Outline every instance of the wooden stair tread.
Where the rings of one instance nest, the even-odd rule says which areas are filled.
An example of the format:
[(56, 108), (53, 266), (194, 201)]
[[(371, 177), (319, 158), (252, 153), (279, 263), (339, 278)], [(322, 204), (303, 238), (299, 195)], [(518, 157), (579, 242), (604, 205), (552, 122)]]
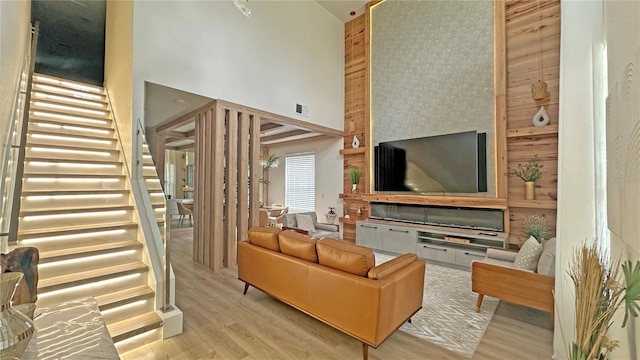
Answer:
[(21, 211), (19, 216), (34, 216), (45, 215), (68, 214), (90, 212), (112, 211), (121, 210), (132, 210), (134, 207), (131, 205), (101, 205), (99, 206), (78, 207), (72, 208), (53, 208), (47, 209), (29, 210)]
[(56, 110), (31, 105), (31, 111), (37, 111), (42, 113), (46, 113), (55, 115), (64, 116), (75, 117), (75, 118), (91, 120), (98, 121), (102, 121), (111, 122), (111, 119), (109, 115), (101, 116), (97, 115), (81, 114), (71, 112)]
[[(38, 130), (29, 130), (27, 134), (31, 134), (48, 135), (62, 137), (73, 139), (86, 140), (93, 140), (109, 142), (113, 143), (117, 140), (108, 135), (106, 136), (101, 136), (81, 135), (69, 133), (62, 133), (54, 131), (50, 131), (49, 129), (40, 129)], [(65, 141), (64, 139), (59, 141)]]
[(19, 230), (18, 237), (21, 240), (31, 238), (43, 237), (42, 235), (48, 237), (68, 235), (89, 232), (96, 232), (134, 228), (138, 226), (135, 222), (117, 222), (115, 223), (108, 223), (96, 225), (92, 224), (88, 225), (70, 226), (63, 228), (44, 228), (20, 231)]
[(127, 250), (142, 247), (142, 244), (136, 240), (130, 240), (128, 241), (114, 242), (95, 245), (74, 247), (57, 250), (40, 252), (40, 263), (47, 263), (81, 257), (98, 255), (106, 253)]
[(128, 338), (154, 329), (162, 326), (162, 320), (156, 312), (148, 312), (141, 315), (130, 318), (122, 321), (107, 325), (107, 328), (114, 342), (118, 342)]
[(133, 288), (131, 288), (94, 297), (101, 311), (120, 306), (126, 303), (142, 300), (154, 297), (155, 295), (154, 291), (147, 285), (144, 285)]
[(28, 141), (27, 148), (36, 147), (53, 149), (74, 150), (81, 151), (98, 152), (96, 153), (104, 152), (108, 152), (112, 154), (118, 154), (120, 151), (117, 149), (93, 148), (86, 146), (80, 146), (58, 145), (44, 144), (32, 141)]
[[(94, 108), (99, 110), (103, 109), (107, 110), (107, 101), (103, 98), (102, 100), (81, 98), (72, 96), (65, 94), (42, 89), (32, 89), (32, 99), (44, 99), (36, 94), (33, 93), (41, 93), (45, 95), (49, 95), (62, 97), (71, 100), (78, 100), (85, 101), (102, 104), (103, 108), (97, 107)], [(50, 99), (45, 100), (48, 101), (56, 101), (63, 104), (69, 104), (71, 103), (66, 103), (60, 100)], [(44, 82), (40, 82), (40, 84), (47, 85)], [(99, 96), (103, 95), (95, 93)], [(52, 84), (51, 86), (56, 86)]]
[[(71, 103), (49, 98), (41, 98), (32, 96), (32, 101), (35, 102), (35, 101), (48, 104), (64, 106), (81, 109), (95, 111), (102, 111), (108, 114), (111, 113), (109, 109), (105, 107), (101, 108), (89, 106), (81, 104)], [(47, 107), (41, 107), (41, 105), (35, 105), (35, 107), (43, 109)], [(83, 112), (77, 112), (73, 114), (79, 114)], [(67, 111), (65, 110), (56, 110), (59, 111)], [(73, 109), (68, 111), (74, 111)], [(100, 116), (99, 114), (95, 116)]]
[(50, 291), (54, 291), (59, 289), (82, 285), (121, 276), (147, 271), (148, 269), (146, 265), (141, 262), (134, 262), (126, 264), (120, 265), (69, 274), (62, 275), (49, 278), (40, 278), (38, 285), (38, 293), (45, 293)]
[(113, 165), (122, 165), (122, 161), (105, 160), (95, 159), (97, 160), (75, 159), (65, 159), (55, 156), (57, 157), (46, 158), (48, 157), (25, 157), (26, 162), (32, 161), (33, 162), (40, 162), (61, 163), (87, 164)]
[(48, 196), (71, 195), (95, 195), (118, 194), (127, 194), (131, 191), (124, 189), (96, 189), (94, 190), (26, 190), (22, 191), (22, 196)]
[(127, 176), (119, 174), (110, 175), (102, 174), (63, 174), (29, 173), (24, 173), (24, 178), (72, 178), (77, 179), (88, 178), (105, 179), (116, 178), (123, 179)]
[(92, 94), (104, 95), (104, 88), (100, 86), (88, 84), (81, 82), (62, 78), (47, 74), (38, 73), (34, 73), (33, 82), (44, 84), (51, 84), (44, 79), (49, 79), (54, 80), (60, 82), (64, 82), (72, 85), (70, 86), (65, 84), (51, 85), (76, 90), (73, 86), (76, 85), (97, 90), (97, 92), (93, 92), (84, 90), (77, 90), (78, 91), (84, 92)]
[(114, 129), (108, 124), (100, 126), (101, 125), (95, 125), (72, 123), (66, 122), (61, 120), (45, 119), (41, 117), (35, 115), (31, 115), (29, 119), (29, 123), (44, 123), (52, 125), (63, 126), (70, 126), (80, 128), (84, 128), (94, 130), (107, 130), (114, 134)]

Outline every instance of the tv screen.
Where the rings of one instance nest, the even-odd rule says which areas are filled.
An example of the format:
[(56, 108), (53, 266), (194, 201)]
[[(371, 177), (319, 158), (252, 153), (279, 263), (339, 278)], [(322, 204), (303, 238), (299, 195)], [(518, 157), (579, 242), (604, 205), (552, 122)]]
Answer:
[(411, 192), (418, 193), (474, 193), (487, 191), (486, 176), (486, 134), (470, 131), (458, 133), (385, 142), (381, 142), (374, 148), (375, 180), (375, 191)]

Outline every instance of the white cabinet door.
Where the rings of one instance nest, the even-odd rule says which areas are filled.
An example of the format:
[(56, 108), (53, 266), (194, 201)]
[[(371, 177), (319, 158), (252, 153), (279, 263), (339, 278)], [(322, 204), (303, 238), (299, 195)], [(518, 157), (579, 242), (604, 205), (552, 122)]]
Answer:
[(356, 244), (362, 246), (368, 247), (374, 249), (383, 249), (379, 230), (382, 225), (361, 221), (356, 222)]
[(400, 254), (415, 253), (415, 251), (417, 240), (417, 233), (415, 229), (398, 226), (387, 225), (382, 227), (380, 230), (380, 235), (382, 239), (382, 246), (383, 250)]

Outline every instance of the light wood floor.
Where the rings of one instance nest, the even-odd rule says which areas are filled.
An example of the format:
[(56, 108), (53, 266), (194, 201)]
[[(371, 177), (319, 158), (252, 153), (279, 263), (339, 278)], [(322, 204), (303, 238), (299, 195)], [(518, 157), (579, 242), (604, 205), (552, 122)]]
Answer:
[[(242, 295), (243, 283), (237, 279), (236, 270), (228, 269), (215, 273), (191, 261), (191, 228), (172, 231), (172, 257), (176, 280), (176, 304), (184, 313), (184, 333), (163, 341), (156, 341), (120, 355), (123, 360), (138, 359), (339, 359), (361, 359), (361, 344), (356, 340), (276, 300), (254, 288), (250, 288), (246, 296)], [(495, 314), (472, 359), (550, 359), (552, 354), (552, 331)], [(368, 358), (377, 360), (388, 359), (466, 359), (461, 356), (398, 330), (376, 349), (370, 349)]]

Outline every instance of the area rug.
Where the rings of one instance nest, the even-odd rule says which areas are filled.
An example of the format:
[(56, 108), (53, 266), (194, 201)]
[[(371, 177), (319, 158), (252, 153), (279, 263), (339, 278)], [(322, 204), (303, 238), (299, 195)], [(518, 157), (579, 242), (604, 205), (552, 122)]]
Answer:
[[(475, 306), (478, 295), (471, 291), (471, 272), (427, 263), (425, 274), (425, 284), (423, 302), (423, 308), (412, 317), (412, 323), (405, 323), (399, 330), (430, 342), (468, 358), (472, 357), (495, 311), (499, 301), (497, 299), (485, 297), (480, 313), (475, 313)], [(378, 265), (395, 257), (386, 254), (376, 253), (376, 264)]]

